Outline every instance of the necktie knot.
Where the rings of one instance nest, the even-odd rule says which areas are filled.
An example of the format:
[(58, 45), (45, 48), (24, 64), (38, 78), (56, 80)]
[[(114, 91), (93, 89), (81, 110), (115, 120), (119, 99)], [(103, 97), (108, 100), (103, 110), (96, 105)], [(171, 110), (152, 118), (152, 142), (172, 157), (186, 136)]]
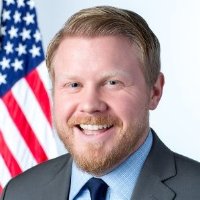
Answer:
[(86, 186), (89, 190), (90, 192), (91, 200), (105, 200), (106, 196), (106, 194), (108, 186), (102, 179), (96, 178), (91, 178), (86, 184)]

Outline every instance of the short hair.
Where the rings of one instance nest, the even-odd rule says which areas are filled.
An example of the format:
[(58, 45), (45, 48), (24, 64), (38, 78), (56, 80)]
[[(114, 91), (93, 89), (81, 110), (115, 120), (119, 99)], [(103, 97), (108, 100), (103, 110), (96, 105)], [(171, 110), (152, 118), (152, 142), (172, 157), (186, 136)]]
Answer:
[(52, 66), (52, 62), (56, 51), (59, 45), (64, 38), (76, 36), (85, 37), (112, 36), (121, 36), (126, 38), (133, 44), (138, 48), (141, 66), (146, 82), (149, 86), (153, 86), (157, 79), (160, 71), (160, 45), (158, 40), (156, 36), (150, 28), (145, 20), (141, 16), (136, 13), (132, 11), (109, 6), (98, 6), (81, 10), (70, 17), (61, 29), (54, 37), (50, 43), (47, 50), (46, 62), (51, 78), (54, 78), (54, 71)]

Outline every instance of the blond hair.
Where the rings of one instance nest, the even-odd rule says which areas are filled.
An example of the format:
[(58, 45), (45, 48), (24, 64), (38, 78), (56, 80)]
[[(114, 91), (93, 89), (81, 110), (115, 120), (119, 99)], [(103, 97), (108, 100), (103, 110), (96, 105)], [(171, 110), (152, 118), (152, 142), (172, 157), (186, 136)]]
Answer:
[(46, 62), (51, 78), (54, 78), (54, 74), (52, 64), (53, 59), (56, 51), (59, 45), (64, 38), (67, 37), (79, 36), (84, 37), (109, 36), (121, 36), (126, 38), (132, 43), (139, 49), (140, 60), (145, 79), (148, 85), (151, 86), (154, 84), (157, 79), (158, 75), (160, 71), (160, 45), (158, 40), (156, 36), (149, 27), (145, 20), (141, 16), (136, 13), (132, 11), (117, 8), (109, 6), (99, 6), (81, 10), (70, 17), (68, 21), (64, 25), (60, 31), (55, 35), (48, 47), (47, 51)]

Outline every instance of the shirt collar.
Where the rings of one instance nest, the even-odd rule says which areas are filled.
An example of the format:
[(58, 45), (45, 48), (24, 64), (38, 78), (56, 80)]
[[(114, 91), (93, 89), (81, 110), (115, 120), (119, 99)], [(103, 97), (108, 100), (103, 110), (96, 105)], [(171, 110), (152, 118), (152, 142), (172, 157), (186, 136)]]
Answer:
[[(141, 145), (139, 149), (130, 156), (120, 165), (115, 169), (109, 173), (101, 177), (100, 178), (104, 180), (109, 186), (108, 192), (110, 196), (111, 199), (115, 199), (120, 197), (120, 199), (130, 199), (136, 183), (138, 177), (142, 167), (147, 157), (152, 145), (153, 137), (151, 132), (150, 130), (148, 136), (145, 141), (142, 145)], [(70, 199), (72, 199), (78, 194), (81, 189), (90, 178), (94, 176), (85, 172), (78, 168), (74, 162), (73, 161), (72, 169), (71, 182), (70, 195)]]

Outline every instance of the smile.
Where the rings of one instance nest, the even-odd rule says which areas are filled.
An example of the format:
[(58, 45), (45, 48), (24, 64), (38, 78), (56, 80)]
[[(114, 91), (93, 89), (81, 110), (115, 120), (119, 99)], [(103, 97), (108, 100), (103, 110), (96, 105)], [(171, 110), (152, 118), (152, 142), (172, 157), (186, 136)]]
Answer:
[(85, 133), (83, 134), (90, 135), (95, 135), (100, 133), (104, 133), (102, 132), (106, 131), (112, 127), (114, 125), (108, 125), (104, 124), (106, 125), (89, 124), (82, 124), (78, 125), (78, 128), (83, 132)]
[(84, 124), (80, 124), (80, 128), (84, 130), (95, 131), (99, 130), (106, 129), (110, 128), (112, 125), (98, 125)]

